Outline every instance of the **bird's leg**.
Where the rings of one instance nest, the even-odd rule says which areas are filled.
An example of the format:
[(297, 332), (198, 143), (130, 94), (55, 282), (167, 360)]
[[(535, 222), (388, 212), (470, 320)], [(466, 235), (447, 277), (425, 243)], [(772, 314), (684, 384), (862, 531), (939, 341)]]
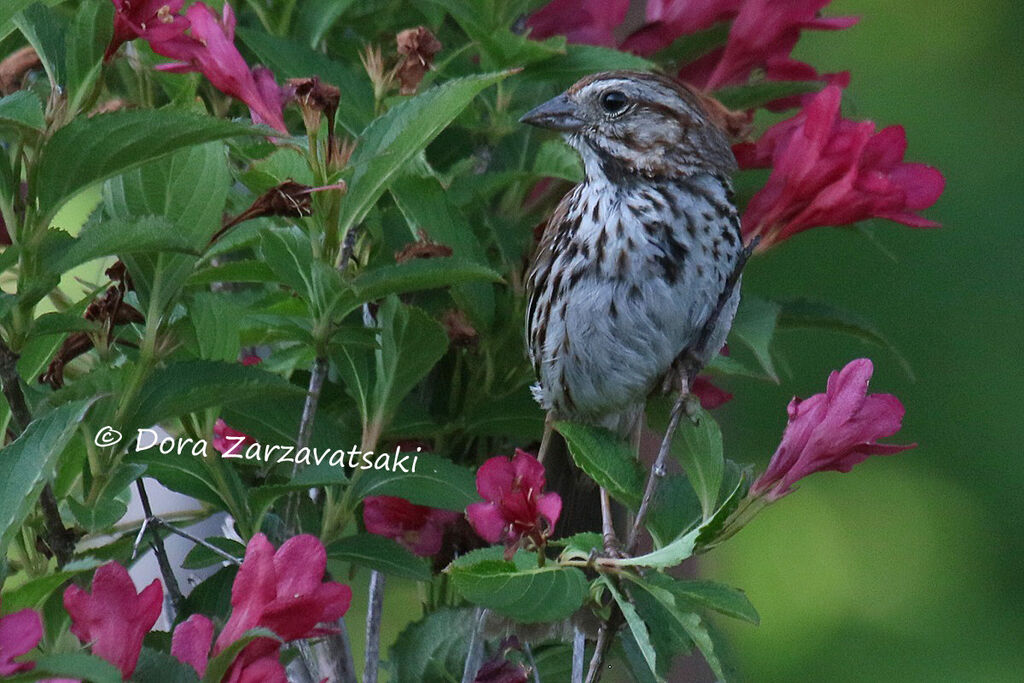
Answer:
[(631, 554), (634, 550), (639, 538), (639, 533), (643, 526), (659, 482), (666, 475), (665, 464), (670, 448), (681, 417), (685, 410), (689, 393), (689, 383), (686, 373), (680, 373), (680, 390), (670, 414), (670, 420), (661, 444), (655, 461), (648, 476), (643, 496), (627, 540), (626, 553)]
[(546, 415), (543, 434), (537, 458), (540, 463), (543, 464), (549, 448), (552, 435), (554, 429), (553, 427), (554, 419), (553, 412), (549, 410)]

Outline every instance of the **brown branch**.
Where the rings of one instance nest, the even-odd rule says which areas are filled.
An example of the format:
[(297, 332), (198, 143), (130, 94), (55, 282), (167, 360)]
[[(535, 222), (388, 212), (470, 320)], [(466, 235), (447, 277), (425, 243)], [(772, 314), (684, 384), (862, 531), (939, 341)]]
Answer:
[[(151, 546), (155, 555), (175, 613), (179, 613), (184, 599), (169, 560), (165, 545), (157, 529), (159, 525), (149, 523), (154, 517), (142, 478), (135, 481), (146, 519), (143, 525), (148, 524), (151, 532)], [(170, 619), (173, 623), (174, 614)]]

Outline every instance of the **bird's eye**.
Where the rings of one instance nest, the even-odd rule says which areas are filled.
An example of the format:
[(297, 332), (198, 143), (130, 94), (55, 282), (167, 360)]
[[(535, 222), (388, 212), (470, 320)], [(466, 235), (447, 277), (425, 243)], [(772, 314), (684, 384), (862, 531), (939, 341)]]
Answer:
[(607, 113), (614, 114), (622, 112), (628, 103), (627, 97), (623, 92), (616, 90), (611, 90), (603, 94), (600, 99), (601, 106)]

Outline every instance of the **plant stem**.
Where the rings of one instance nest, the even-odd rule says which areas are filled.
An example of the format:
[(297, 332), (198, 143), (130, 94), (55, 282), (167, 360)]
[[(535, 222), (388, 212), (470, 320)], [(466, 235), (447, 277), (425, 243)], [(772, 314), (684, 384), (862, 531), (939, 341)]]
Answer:
[(575, 627), (573, 635), (573, 645), (572, 666), (571, 683), (583, 683), (585, 650), (585, 637), (583, 632), (579, 627)]
[(363, 683), (377, 683), (380, 654), (380, 635), (385, 582), (385, 575), (378, 571), (372, 570), (369, 589), (369, 601), (366, 622), (366, 639), (365, 662), (363, 677)]
[[(175, 576), (171, 567), (166, 548), (156, 528), (157, 524), (151, 526), (151, 546), (155, 555), (170, 598), (174, 614), (170, 615), (170, 621), (173, 622), (176, 615), (181, 609), (183, 598)], [(154, 517), (147, 492), (141, 477), (136, 482), (137, 489), (146, 519), (150, 520)]]
[(483, 658), (483, 641), (482, 632), (483, 622), (486, 614), (486, 610), (482, 608), (477, 608), (474, 620), (474, 625), (467, 652), (461, 683), (473, 683), (481, 666)]
[[(307, 392), (300, 421), (299, 429), (296, 439), (296, 451), (308, 447), (323, 385), (328, 371), (328, 361), (323, 355), (318, 354), (313, 363)], [(294, 492), (289, 495), (284, 516), (287, 527), (294, 529), (298, 529), (298, 511), (301, 492)], [(296, 476), (298, 464), (294, 462), (292, 470), (292, 476)]]
[(596, 683), (600, 678), (602, 671), (605, 654), (611, 642), (614, 632), (608, 622), (604, 622), (599, 628), (597, 640), (594, 653), (590, 662), (585, 681), (585, 683)]
[(209, 550), (223, 559), (236, 565), (241, 565), (241, 560), (226, 552), (212, 544), (189, 533), (167, 522), (161, 518), (156, 516), (147, 518), (150, 524), (154, 526), (161, 526), (172, 533), (188, 540)]

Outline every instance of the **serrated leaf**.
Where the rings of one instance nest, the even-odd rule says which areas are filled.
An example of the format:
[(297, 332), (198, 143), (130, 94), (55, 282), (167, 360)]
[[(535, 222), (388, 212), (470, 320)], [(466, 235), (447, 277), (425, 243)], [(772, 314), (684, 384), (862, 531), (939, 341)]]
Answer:
[(533, 173), (546, 177), (560, 178), (572, 182), (581, 182), (584, 176), (582, 163), (577, 152), (568, 145), (564, 140), (548, 140), (541, 144), (534, 160)]
[(89, 186), (187, 147), (235, 136), (261, 134), (261, 129), (249, 125), (172, 109), (150, 110), (141, 109), (102, 114), (90, 118), (79, 117), (55, 133), (42, 148), (29, 192), (36, 197), (43, 216), (51, 218), (70, 197)]
[(647, 626), (641, 618), (633, 604), (622, 595), (615, 586), (614, 582), (606, 576), (602, 575), (598, 579), (609, 591), (622, 612), (628, 626), (639, 648), (650, 671), (659, 682), (664, 680), (658, 672), (657, 657)]
[[(388, 495), (404, 498), (414, 504), (462, 512), (468, 504), (479, 501), (474, 474), (468, 469), (461, 467), (438, 455), (427, 453), (419, 453), (415, 472), (404, 473), (400, 471), (380, 470), (365, 470), (353, 485), (352, 497), (358, 501), (370, 496)], [(406, 465), (411, 467), (411, 459)]]
[(564, 54), (559, 54), (537, 64), (530, 65), (524, 70), (522, 78), (532, 81), (553, 82), (562, 87), (567, 87), (584, 76), (597, 72), (615, 70), (652, 71), (656, 65), (650, 61), (635, 55), (604, 47), (579, 44), (566, 44), (564, 50)]
[(65, 23), (57, 12), (42, 2), (36, 2), (25, 7), (21, 13), (13, 18), (15, 24), (37, 53), (52, 84), (66, 88), (66, 28)]
[(727, 22), (723, 22), (704, 30), (682, 36), (670, 44), (652, 55), (651, 60), (660, 64), (668, 64), (672, 66), (669, 71), (675, 72), (680, 65), (687, 64), (725, 44), (727, 40), (730, 26)]
[(406, 166), (411, 159), (422, 150), (469, 105), (479, 92), (508, 76), (510, 71), (492, 74), (476, 75), (450, 81), (403, 101), (372, 122), (360, 136), (359, 144), (349, 163), (353, 171), (339, 219), (339, 233), (343, 234), (362, 221), (389, 184)]
[(468, 646), (475, 624), (471, 609), (458, 609), (443, 607), (426, 615), (419, 621), (409, 624), (394, 641), (389, 652), (388, 663), (394, 681), (425, 681), (460, 680)]
[(428, 581), (432, 574), (425, 560), (417, 556), (395, 541), (375, 534), (367, 533), (349, 536), (334, 542), (327, 546), (327, 554), (328, 558), (360, 565), (380, 572), (418, 581)]
[(302, 393), (302, 389), (278, 376), (255, 367), (232, 363), (197, 360), (169, 364), (153, 372), (140, 390), (135, 403), (135, 412), (125, 421), (134, 429), (156, 424), (162, 420), (228, 403), (252, 393), (292, 395)]
[(693, 530), (659, 549), (641, 556), (617, 560), (617, 564), (623, 566), (636, 566), (658, 568), (674, 567), (693, 555), (700, 529)]
[(67, 46), (66, 62), (67, 80), (66, 86), (70, 96), (69, 110), (76, 113), (84, 105), (99, 76), (104, 53), (113, 33), (114, 19), (114, 9), (112, 4), (103, 2), (86, 2), (81, 4), (72, 23)]
[(332, 308), (334, 303), (342, 292), (342, 284), (338, 271), (319, 259), (314, 259), (309, 237), (297, 227), (264, 231), (261, 237), (261, 254), (276, 276), (306, 301), (314, 318), (321, 318)]
[(698, 534), (696, 543), (704, 549), (713, 547), (717, 537), (723, 529), (730, 516), (737, 509), (749, 490), (750, 484), (750, 468), (741, 471), (739, 478), (734, 488), (722, 503), (711, 518), (707, 520), (696, 530)]
[(660, 482), (653, 497), (645, 525), (651, 534), (657, 548), (662, 547), (701, 522), (702, 514), (700, 502), (686, 476), (678, 473), (668, 473)]
[(0, 126), (12, 125), (22, 130), (33, 132), (41, 132), (45, 125), (45, 121), (42, 106), (38, 96), (33, 92), (26, 90), (19, 90), (0, 99)]
[(639, 506), (644, 486), (643, 470), (630, 446), (606, 429), (567, 422), (557, 422), (556, 428), (566, 440), (573, 459), (580, 468), (616, 499), (635, 509)]
[(777, 382), (778, 378), (771, 356), (770, 348), (781, 309), (779, 304), (745, 294), (741, 300), (731, 328), (730, 337), (742, 343), (750, 349), (763, 369), (771, 379)]
[(273, 282), (275, 277), (274, 271), (263, 261), (233, 261), (218, 266), (205, 268), (197, 271), (190, 276), (189, 283), (195, 285), (207, 285), (220, 282), (241, 283), (260, 283)]
[(764, 81), (754, 84), (728, 87), (717, 90), (712, 95), (731, 110), (748, 110), (763, 106), (777, 100), (818, 91), (822, 86), (821, 82), (815, 81)]
[(465, 422), (464, 429), (466, 433), (479, 436), (512, 436), (522, 441), (539, 440), (542, 436), (545, 416), (543, 411), (532, 397), (526, 386), (514, 393), (467, 405), (463, 418)]
[(5, 0), (0, 6), (0, 40), (6, 37), (15, 27), (13, 20), (18, 13), (37, 0)]
[(689, 601), (731, 617), (743, 620), (755, 625), (759, 624), (759, 615), (743, 591), (717, 582), (697, 580), (693, 581), (675, 581), (669, 588), (677, 598)]
[(525, 623), (551, 621), (566, 618), (581, 606), (588, 593), (588, 585), (584, 573), (575, 567), (563, 567), (549, 562), (545, 567), (537, 567), (537, 554), (518, 551), (510, 562), (503, 559), (503, 549), (497, 547), (474, 551), (458, 558), (447, 569), (457, 590), (469, 601)]
[(0, 557), (5, 557), (8, 544), (36, 502), (45, 482), (52, 478), (58, 457), (70, 441), (85, 413), (96, 398), (68, 403), (33, 421), (20, 436), (0, 451)]
[(124, 220), (117, 219), (100, 221), (88, 224), (77, 239), (62, 248), (51, 258), (43, 261), (50, 272), (63, 273), (91, 260), (109, 255), (166, 251), (194, 253), (193, 248), (186, 236), (175, 230), (174, 225), (163, 216), (147, 216)]

